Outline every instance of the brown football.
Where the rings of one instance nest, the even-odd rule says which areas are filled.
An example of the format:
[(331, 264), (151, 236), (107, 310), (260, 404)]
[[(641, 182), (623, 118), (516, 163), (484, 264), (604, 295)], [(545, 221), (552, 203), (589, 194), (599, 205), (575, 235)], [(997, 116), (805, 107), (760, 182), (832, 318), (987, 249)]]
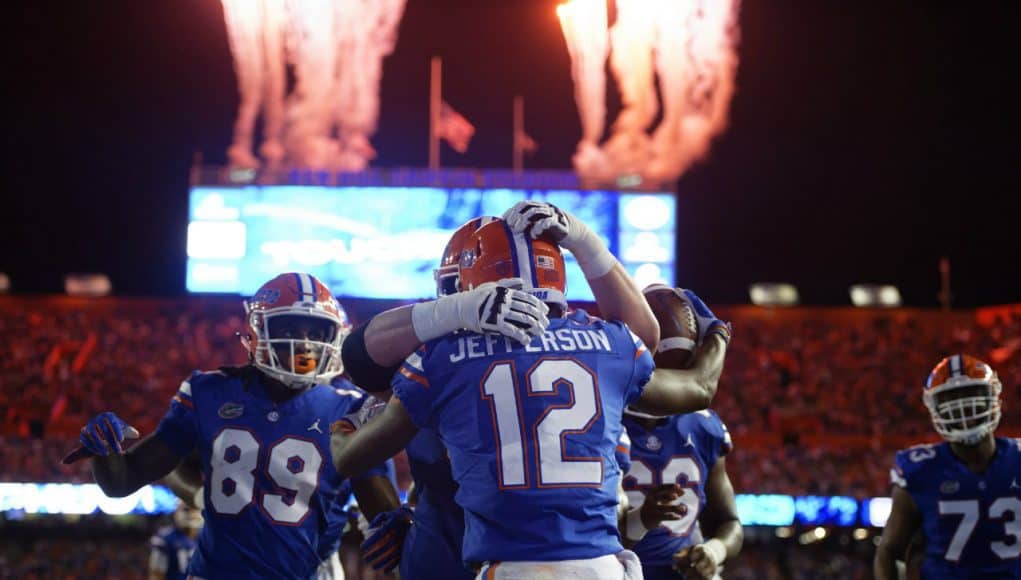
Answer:
[(683, 369), (688, 368), (693, 362), (698, 334), (697, 320), (691, 305), (672, 288), (658, 283), (645, 288), (643, 293), (660, 326), (660, 342), (658, 352), (654, 353), (655, 364), (662, 368)]

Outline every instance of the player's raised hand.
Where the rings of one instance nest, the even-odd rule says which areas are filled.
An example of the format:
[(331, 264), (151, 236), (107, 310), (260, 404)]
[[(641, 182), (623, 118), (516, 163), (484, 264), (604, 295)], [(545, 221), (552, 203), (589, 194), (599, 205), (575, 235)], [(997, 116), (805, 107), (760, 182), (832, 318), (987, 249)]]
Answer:
[(373, 520), (365, 534), (366, 538), (361, 547), (363, 559), (375, 569), (390, 573), (400, 562), (403, 542), (408, 530), (412, 525), (414, 514), (413, 508), (405, 505), (397, 509), (378, 514)]
[(731, 336), (731, 324), (723, 321), (718, 318), (700, 297), (698, 297), (691, 289), (680, 289), (682, 296), (691, 304), (692, 308), (695, 313), (699, 332), (698, 343), (702, 344), (706, 336), (712, 333), (719, 333), (728, 343)]
[(661, 485), (652, 489), (646, 496), (640, 511), (642, 522), (646, 529), (654, 529), (665, 521), (680, 520), (687, 512), (687, 507), (682, 504), (676, 503), (684, 492), (683, 488), (675, 483)]
[(86, 426), (81, 429), (80, 441), (85, 450), (94, 455), (105, 456), (111, 453), (120, 454), (124, 452), (121, 442), (125, 439), (135, 439), (139, 438), (139, 432), (111, 412), (106, 412), (98, 415), (88, 422)]
[(587, 279), (599, 278), (611, 270), (616, 261), (601, 238), (583, 222), (575, 216), (547, 202), (535, 201), (521, 201), (505, 212), (502, 218), (514, 232), (522, 232), (534, 239), (543, 237), (570, 251), (574, 255)]
[(570, 250), (570, 243), (575, 240), (570, 239), (571, 227), (571, 219), (567, 213), (553, 205), (546, 202), (536, 201), (520, 201), (504, 213), (503, 219), (515, 233), (524, 232), (533, 239), (544, 237)]
[(679, 551), (673, 556), (674, 568), (683, 574), (687, 578), (694, 578), (706, 580), (710, 580), (716, 577), (719, 571), (720, 564), (726, 556), (726, 549), (718, 539), (710, 539), (708, 542), (694, 546), (689, 546)]

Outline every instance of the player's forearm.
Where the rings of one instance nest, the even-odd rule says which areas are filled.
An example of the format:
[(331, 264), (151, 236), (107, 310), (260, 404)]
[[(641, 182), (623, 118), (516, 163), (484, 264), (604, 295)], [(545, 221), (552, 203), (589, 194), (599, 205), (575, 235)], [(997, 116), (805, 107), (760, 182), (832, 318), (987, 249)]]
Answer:
[(122, 454), (111, 454), (104, 456), (97, 456), (92, 459), (92, 467), (94, 478), (105, 494), (111, 497), (124, 497), (151, 483), (168, 475), (180, 461), (181, 457), (172, 451), (158, 436), (150, 435)]
[(342, 434), (338, 433), (331, 436), (331, 452), (336, 471), (344, 477), (356, 477), (390, 458), (402, 449), (383, 440), (366, 443), (366, 438), (359, 432), (352, 434)]
[(707, 339), (707, 343), (704, 343), (698, 353), (694, 367), (699, 378), (699, 383), (708, 397), (707, 406), (715, 396), (720, 378), (723, 371), (728, 342), (719, 334), (713, 332)]
[(91, 461), (93, 475), (96, 482), (108, 497), (124, 497), (136, 491), (148, 482), (141, 479), (138, 474), (131, 468), (127, 454), (111, 454), (104, 456), (95, 456)]
[(727, 344), (721, 335), (714, 333), (709, 335), (699, 351), (695, 364), (691, 369), (682, 370), (663, 368), (657, 368), (638, 403), (639, 409), (656, 415), (670, 415), (694, 412), (709, 407), (716, 393), (719, 380), (722, 373)]
[(896, 564), (896, 559), (890, 546), (881, 542), (877, 548), (873, 567), (876, 580), (897, 580), (898, 576)]
[(400, 508), (400, 500), (390, 480), (383, 476), (378, 475), (369, 478), (352, 480), (352, 489), (360, 510), (370, 522), (378, 514)]
[(743, 544), (743, 528), (739, 520), (731, 519), (720, 523), (712, 537), (722, 542), (726, 550), (727, 558), (730, 559), (737, 556), (740, 552)]
[(365, 344), (367, 352), (374, 362), (381, 366), (387, 367), (399, 364), (419, 347), (421, 343), (414, 330), (412, 316), (413, 304), (384, 312), (372, 318), (366, 329), (365, 336)]
[(660, 328), (646, 300), (622, 265), (618, 261), (608, 273), (603, 276), (588, 281), (603, 319), (623, 321), (645, 344), (651, 352), (655, 352), (660, 338)]

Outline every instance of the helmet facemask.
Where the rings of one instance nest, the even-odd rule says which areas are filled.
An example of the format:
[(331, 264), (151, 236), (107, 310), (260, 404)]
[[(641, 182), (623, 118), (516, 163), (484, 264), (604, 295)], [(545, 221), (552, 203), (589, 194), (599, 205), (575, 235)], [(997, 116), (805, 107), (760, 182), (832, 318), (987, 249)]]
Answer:
[(301, 389), (317, 383), (327, 383), (342, 372), (341, 347), (346, 328), (333, 313), (310, 307), (291, 306), (262, 311), (256, 310), (249, 313), (251, 326), (257, 333), (252, 352), (253, 364), (268, 375), (293, 389)]
[(923, 400), (930, 413), (935, 430), (947, 441), (968, 445), (975, 445), (994, 431), (998, 425), (1001, 415), (1001, 384), (995, 376), (990, 381), (978, 381), (971, 377), (964, 376), (951, 379), (945, 383), (929, 389), (923, 394)]
[(458, 290), (459, 279), (458, 274), (458, 265), (450, 265), (442, 266), (434, 270), (434, 278), (437, 288), (437, 297), (441, 297), (456, 294)]

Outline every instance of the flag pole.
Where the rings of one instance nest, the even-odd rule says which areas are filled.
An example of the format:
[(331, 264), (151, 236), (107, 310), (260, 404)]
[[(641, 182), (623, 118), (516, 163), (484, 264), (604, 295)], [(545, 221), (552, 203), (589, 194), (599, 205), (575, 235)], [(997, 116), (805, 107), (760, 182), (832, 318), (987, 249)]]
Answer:
[(512, 165), (514, 173), (521, 173), (523, 169), (523, 147), (522, 138), (524, 134), (523, 117), (523, 109), (524, 105), (522, 96), (516, 95), (513, 101), (513, 140)]
[(428, 155), (429, 169), (434, 171), (439, 169), (440, 157), (439, 137), (438, 135), (442, 95), (441, 78), (442, 61), (440, 57), (433, 56), (430, 65), (430, 102), (429, 106), (430, 118), (429, 145)]

